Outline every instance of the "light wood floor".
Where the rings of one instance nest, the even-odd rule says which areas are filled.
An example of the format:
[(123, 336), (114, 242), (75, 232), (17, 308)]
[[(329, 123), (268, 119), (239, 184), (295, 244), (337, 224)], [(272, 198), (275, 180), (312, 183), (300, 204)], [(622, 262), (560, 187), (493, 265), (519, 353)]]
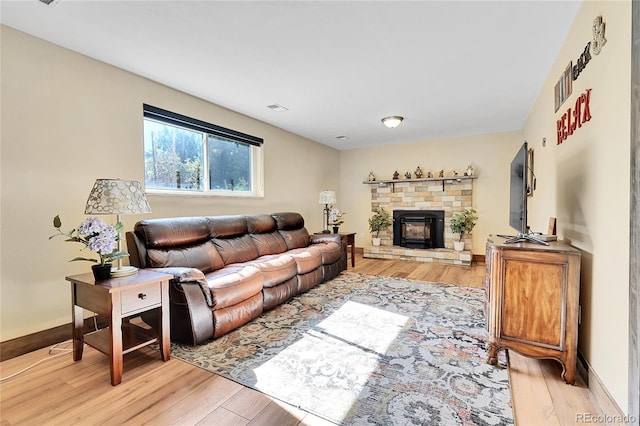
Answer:
[[(45, 360), (29, 370), (0, 383), (0, 426), (15, 425), (88, 425), (99, 424), (120, 425), (124, 424), (179, 425), (331, 425), (327, 421), (176, 359), (163, 363), (155, 351), (145, 348), (125, 355), (123, 383), (115, 387), (110, 385), (107, 357), (87, 346), (82, 361), (74, 362), (69, 352), (55, 352), (52, 356), (46, 348), (0, 363), (0, 376), (4, 378), (34, 363)], [(560, 378), (561, 367), (555, 361), (524, 358), (512, 352), (510, 356), (510, 380), (517, 425), (567, 425), (580, 423), (577, 416), (587, 413), (594, 415), (599, 414), (584, 383), (579, 379), (576, 386), (565, 385)], [(484, 285), (484, 265), (463, 266), (442, 266), (423, 263), (367, 259), (357, 256), (355, 268), (350, 271), (480, 287)]]

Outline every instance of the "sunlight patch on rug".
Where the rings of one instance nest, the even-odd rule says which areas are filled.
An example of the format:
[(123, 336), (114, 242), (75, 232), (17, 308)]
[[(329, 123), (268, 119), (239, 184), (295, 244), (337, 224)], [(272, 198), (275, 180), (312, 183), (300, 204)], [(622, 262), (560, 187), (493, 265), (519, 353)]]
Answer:
[[(331, 398), (319, 399), (316, 409), (320, 412), (331, 411), (335, 418), (345, 418), (352, 406), (356, 404), (357, 397), (364, 388), (369, 378), (379, 366), (381, 357), (409, 322), (408, 317), (347, 300), (338, 310), (309, 330), (299, 340), (259, 366), (252, 371), (255, 376), (255, 389), (273, 388), (282, 389), (289, 387), (297, 390), (304, 389), (310, 378), (296, 373), (305, 370), (305, 365), (318, 365), (317, 371), (305, 371), (314, 375), (314, 389), (321, 388), (331, 389)], [(331, 361), (323, 364), (317, 364), (316, 358), (328, 353), (337, 355)], [(314, 398), (314, 394), (307, 397)]]
[(172, 344), (172, 355), (337, 423), (349, 425), (393, 425), (422, 424), (455, 425), (500, 425), (513, 423), (507, 369), (486, 364), (484, 317), (484, 291), (480, 289), (344, 272), (339, 277), (312, 289), (225, 336), (196, 347)]

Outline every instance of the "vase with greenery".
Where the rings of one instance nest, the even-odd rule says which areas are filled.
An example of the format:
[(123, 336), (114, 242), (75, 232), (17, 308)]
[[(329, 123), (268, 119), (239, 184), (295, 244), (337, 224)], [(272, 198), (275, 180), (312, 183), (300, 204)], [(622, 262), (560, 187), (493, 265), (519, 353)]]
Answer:
[(83, 221), (78, 228), (64, 233), (61, 229), (62, 224), (59, 216), (55, 216), (53, 220), (53, 226), (58, 232), (48, 238), (50, 239), (61, 236), (66, 237), (65, 241), (82, 243), (88, 249), (95, 252), (98, 256), (97, 258), (79, 257), (75, 257), (69, 261), (87, 261), (95, 263), (92, 268), (96, 280), (101, 280), (108, 279), (110, 275), (112, 261), (128, 256), (128, 251), (117, 251), (117, 242), (119, 238), (119, 234), (122, 228), (122, 224), (118, 223), (115, 227), (106, 224), (103, 220), (93, 217), (88, 218)]
[(462, 240), (464, 233), (471, 233), (476, 224), (476, 221), (478, 218), (474, 209), (466, 209), (462, 212), (456, 213), (451, 220), (450, 225), (452, 232), (460, 235), (456, 245), (456, 250), (461, 250), (464, 248), (464, 244)]
[(373, 239), (373, 245), (379, 245), (380, 243), (379, 232), (384, 229), (388, 228), (392, 223), (391, 217), (389, 213), (381, 207), (377, 207), (379, 208), (374, 209), (374, 215), (368, 219), (369, 226), (370, 232), (375, 234), (375, 237)]

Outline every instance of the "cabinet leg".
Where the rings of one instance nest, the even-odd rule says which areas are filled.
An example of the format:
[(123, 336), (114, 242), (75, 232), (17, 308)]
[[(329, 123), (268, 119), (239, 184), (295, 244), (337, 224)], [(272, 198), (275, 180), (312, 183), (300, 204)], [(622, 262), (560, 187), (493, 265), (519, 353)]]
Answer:
[(575, 385), (576, 378), (575, 377), (575, 363), (573, 368), (571, 368), (571, 364), (563, 362), (562, 363), (563, 370), (561, 376), (566, 384), (571, 385)]
[(497, 365), (498, 361), (497, 354), (499, 350), (499, 347), (495, 344), (491, 342), (486, 343), (486, 348), (488, 352), (487, 363), (491, 365)]

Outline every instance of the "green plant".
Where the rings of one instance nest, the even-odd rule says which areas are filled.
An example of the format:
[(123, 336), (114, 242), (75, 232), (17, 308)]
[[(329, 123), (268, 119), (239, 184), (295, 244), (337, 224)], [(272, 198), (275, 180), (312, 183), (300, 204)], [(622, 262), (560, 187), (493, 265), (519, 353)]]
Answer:
[(451, 220), (450, 225), (451, 230), (455, 233), (459, 234), (459, 241), (461, 241), (464, 233), (469, 233), (472, 231), (476, 224), (475, 222), (478, 218), (474, 209), (466, 209), (462, 212), (458, 213), (457, 212)]
[(102, 265), (130, 255), (127, 251), (117, 251), (117, 242), (119, 238), (119, 234), (122, 229), (122, 225), (120, 222), (114, 227), (107, 225), (103, 220), (93, 217), (88, 218), (83, 221), (78, 228), (67, 232), (60, 231), (62, 224), (59, 216), (55, 216), (53, 220), (53, 226), (57, 230), (57, 234), (50, 236), (49, 239), (61, 236), (66, 237), (65, 241), (82, 243), (87, 248), (99, 254), (97, 259), (82, 257), (76, 257), (69, 261), (87, 261), (97, 263)]
[(391, 225), (392, 221), (389, 213), (381, 207), (374, 209), (374, 215), (370, 218), (368, 220), (370, 232), (375, 234), (378, 239), (380, 230), (385, 229)]

